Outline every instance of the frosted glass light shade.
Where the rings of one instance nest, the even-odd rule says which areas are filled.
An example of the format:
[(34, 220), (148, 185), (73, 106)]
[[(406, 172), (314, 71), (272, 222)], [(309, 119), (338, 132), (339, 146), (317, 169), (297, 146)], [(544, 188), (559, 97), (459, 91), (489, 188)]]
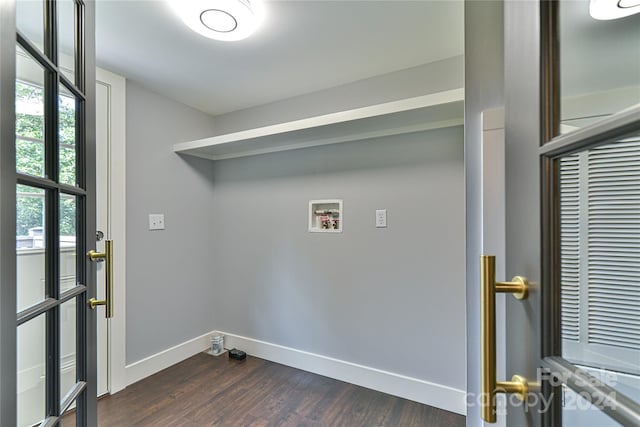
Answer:
[(201, 35), (213, 39), (227, 41), (235, 41), (245, 39), (255, 32), (264, 19), (264, 9), (262, 0), (168, 0), (170, 6), (189, 28)]
[(590, 0), (589, 11), (592, 18), (599, 20), (611, 20), (621, 18), (632, 15), (636, 13), (640, 13), (640, 0)]

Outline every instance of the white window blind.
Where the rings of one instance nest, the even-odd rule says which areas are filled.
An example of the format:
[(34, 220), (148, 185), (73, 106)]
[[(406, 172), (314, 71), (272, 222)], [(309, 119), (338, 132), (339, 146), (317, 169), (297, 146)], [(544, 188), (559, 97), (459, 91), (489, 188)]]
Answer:
[(561, 159), (560, 173), (561, 185), (560, 191), (561, 211), (561, 225), (560, 229), (561, 237), (561, 295), (562, 337), (567, 340), (578, 341), (579, 337), (580, 306), (579, 293), (580, 280), (579, 275), (579, 240), (580, 236), (579, 227), (579, 156), (575, 154)]
[(624, 347), (640, 351), (640, 142), (635, 141), (616, 144), (590, 150), (588, 157), (588, 205), (589, 209), (588, 252), (588, 295), (589, 299), (588, 328), (588, 342)]
[(560, 234), (561, 256), (561, 301), (563, 356), (589, 366), (605, 367), (638, 373), (640, 358), (640, 138), (600, 147), (563, 158), (560, 165), (560, 192), (561, 214)]

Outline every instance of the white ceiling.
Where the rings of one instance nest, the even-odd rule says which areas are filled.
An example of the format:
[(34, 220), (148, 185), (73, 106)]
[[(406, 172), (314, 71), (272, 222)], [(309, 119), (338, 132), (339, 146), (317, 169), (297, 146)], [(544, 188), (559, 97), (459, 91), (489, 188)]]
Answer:
[(586, 93), (640, 85), (640, 13), (620, 19), (603, 21), (593, 19), (589, 14), (589, 0), (560, 2), (560, 44), (561, 84), (562, 96), (572, 96)]
[(139, 82), (152, 90), (214, 115), (247, 108), (463, 54), (463, 2), (458, 0), (384, 1), (345, 0), (341, 1), (266, 1), (267, 17), (259, 31), (246, 40), (235, 42), (221, 42), (205, 38), (190, 31), (162, 0), (148, 1), (126, 1), (98, 0), (96, 12), (96, 36), (98, 65)]

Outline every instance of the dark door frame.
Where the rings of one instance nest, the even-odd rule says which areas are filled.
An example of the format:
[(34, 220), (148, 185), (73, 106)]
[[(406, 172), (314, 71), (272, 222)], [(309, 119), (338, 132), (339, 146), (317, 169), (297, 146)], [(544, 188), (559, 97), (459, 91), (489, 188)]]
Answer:
[(17, 308), (15, 243), (16, 219), (15, 128), (16, 24), (15, 1), (0, 1), (0, 8), (0, 403), (0, 425), (16, 426), (17, 385), (16, 370), (17, 366), (16, 355), (17, 339), (16, 335), (17, 325), (16, 312)]
[[(16, 355), (18, 326), (38, 316), (46, 316), (46, 338), (47, 354), (46, 377), (46, 417), (42, 426), (57, 425), (62, 412), (76, 401), (77, 426), (97, 426), (96, 373), (96, 313), (88, 308), (87, 302), (95, 293), (96, 279), (94, 266), (86, 260), (84, 253), (95, 246), (95, 34), (95, 6), (93, 1), (74, 0), (76, 13), (75, 64), (76, 82), (71, 82), (58, 67), (56, 0), (43, 1), (45, 34), (43, 52), (16, 30), (16, 0), (0, 1), (0, 355), (0, 425), (17, 425), (17, 370)], [(43, 301), (18, 313), (16, 301), (16, 184), (30, 185), (46, 191), (46, 296)], [(48, 178), (36, 177), (16, 172), (15, 145), (15, 119), (16, 42), (46, 70), (45, 87), (45, 162)], [(76, 98), (76, 171), (78, 186), (58, 182), (58, 97), (59, 85), (64, 85)], [(76, 196), (76, 214), (77, 286), (60, 294), (58, 269), (59, 257), (59, 197), (61, 193)], [(61, 396), (60, 383), (60, 335), (59, 308), (62, 302), (76, 300), (76, 384), (66, 396)]]

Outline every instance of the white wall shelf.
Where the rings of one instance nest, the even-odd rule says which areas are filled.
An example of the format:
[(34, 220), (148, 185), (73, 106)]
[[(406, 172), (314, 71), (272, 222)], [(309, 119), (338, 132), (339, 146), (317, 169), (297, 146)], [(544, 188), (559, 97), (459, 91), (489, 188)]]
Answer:
[(464, 118), (464, 89), (457, 89), (442, 92), (308, 118), (231, 133), (188, 142), (174, 144), (174, 152), (215, 160), (246, 156), (380, 137), (409, 133), (453, 126), (462, 125)]

